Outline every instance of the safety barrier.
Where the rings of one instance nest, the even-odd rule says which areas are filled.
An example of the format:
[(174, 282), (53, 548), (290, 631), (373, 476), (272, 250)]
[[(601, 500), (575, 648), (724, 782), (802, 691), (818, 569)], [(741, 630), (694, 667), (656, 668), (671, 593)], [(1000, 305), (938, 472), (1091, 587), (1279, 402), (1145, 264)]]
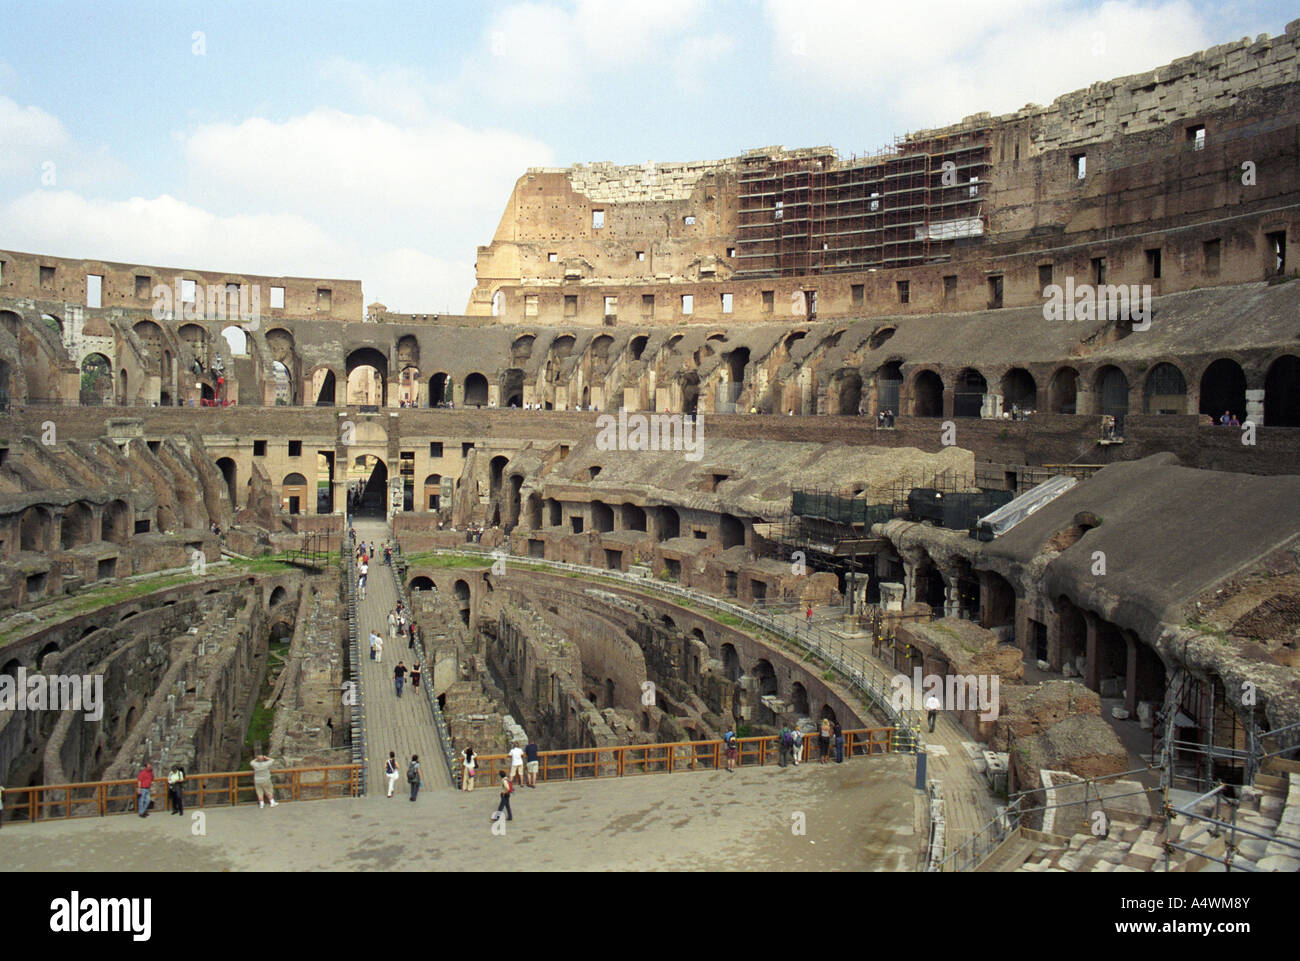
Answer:
[[(117, 780), (5, 789), (3, 816), (6, 821), (26, 821), (33, 822), (136, 813), (136, 781), (132, 779)], [(270, 772), (277, 801), (313, 800), (359, 796), (362, 792), (363, 765), (361, 764), (292, 768)], [(252, 771), (188, 774), (182, 785), (182, 802), (185, 809), (248, 804), (256, 801)], [(151, 805), (162, 810), (171, 810), (171, 803), (165, 774), (160, 771), (151, 788)]]
[[(721, 740), (610, 746), (539, 752), (538, 781), (582, 780), (643, 774), (703, 770), (721, 770), (725, 768), (725, 749)], [(844, 758), (893, 753), (895, 729), (891, 728), (868, 728), (844, 731)], [(738, 768), (779, 762), (779, 736), (773, 736), (737, 738)], [(499, 778), (510, 773), (510, 755), (494, 754), (476, 756), (476, 783), (494, 786)], [(800, 756), (803, 763), (813, 762), (819, 752), (817, 735), (805, 735)]]

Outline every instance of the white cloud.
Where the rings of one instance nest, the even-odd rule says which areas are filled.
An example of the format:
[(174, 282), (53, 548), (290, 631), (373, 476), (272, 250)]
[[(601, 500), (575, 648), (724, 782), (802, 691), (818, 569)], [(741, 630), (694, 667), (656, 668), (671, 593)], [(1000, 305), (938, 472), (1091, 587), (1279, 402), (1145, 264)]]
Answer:
[(337, 84), (353, 101), (370, 112), (409, 123), (425, 122), (430, 118), (430, 98), (435, 92), (435, 87), (416, 71), (399, 67), (375, 67), (338, 57), (326, 59), (319, 69), (319, 75), (324, 82)]
[(202, 125), (186, 138), (184, 151), (197, 197), (211, 207), (234, 198), (241, 209), (297, 211), (328, 225), (346, 225), (362, 236), (424, 238), (478, 227), (484, 242), (488, 241), (514, 184), (527, 167), (552, 163), (552, 152), (544, 143), (505, 131), (469, 128), (445, 119), (433, 119), (421, 125), (401, 126), (379, 118), (320, 108), (280, 123), (255, 117), (236, 124)]
[(8, 97), (0, 96), (0, 131), (4, 132), (0, 140), (0, 176), (28, 176), (33, 184), (40, 183), (41, 165), (57, 154), (63, 154), (69, 147), (71, 141), (66, 130), (57, 118), (36, 106), (22, 106)]
[(672, 62), (670, 45), (690, 38), (705, 7), (704, 0), (658, 0), (652, 8), (625, 0), (578, 0), (571, 6), (533, 2), (514, 3), (495, 12), (482, 36), (477, 54), (468, 58), (457, 79), (441, 87), (441, 96), (450, 103), (486, 96), (501, 103), (558, 105), (583, 96), (606, 75), (650, 62)]
[(1092, 10), (1074, 7), (1062, 0), (990, 0), (974, 6), (962, 0), (933, 0), (921, 14), (915, 6), (874, 4), (869, 11), (859, 0), (766, 0), (775, 70), (787, 82), (844, 99), (890, 101), (901, 121), (913, 128), (954, 123), (974, 112), (1007, 113), (1033, 102), (1045, 105), (1061, 95), (1100, 81), (1142, 72), (1211, 45), (1202, 18), (1187, 0), (1169, 0), (1156, 4), (1125, 0), (1111, 0)]

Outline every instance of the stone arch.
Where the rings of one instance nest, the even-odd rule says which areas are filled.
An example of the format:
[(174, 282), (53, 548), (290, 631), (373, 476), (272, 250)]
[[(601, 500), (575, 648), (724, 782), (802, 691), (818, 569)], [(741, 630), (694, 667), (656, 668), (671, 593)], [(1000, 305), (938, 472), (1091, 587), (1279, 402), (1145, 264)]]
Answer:
[(755, 691), (758, 696), (779, 696), (779, 686), (774, 666), (765, 658), (760, 658), (749, 671), (750, 676), (755, 679)]
[(293, 472), (284, 476), (281, 486), (281, 503), (284, 511), (292, 515), (305, 513), (307, 505), (307, 484), (305, 476), (298, 472)]
[(314, 404), (318, 407), (335, 406), (337, 402), (337, 379), (334, 371), (327, 367), (317, 367), (312, 374), (312, 394), (315, 399)]
[[(900, 414), (900, 392), (904, 380), (901, 369), (902, 363), (896, 360), (880, 365), (875, 374), (875, 396), (877, 412), (889, 411), (896, 415)], [(942, 394), (942, 388), (940, 384), (940, 405)]]
[(602, 533), (610, 533), (614, 530), (613, 511), (610, 506), (599, 500), (593, 500), (590, 505), (593, 530)]
[(229, 457), (223, 457), (217, 460), (216, 465), (222, 474), (230, 500), (232, 509), (238, 509), (237, 494), (237, 479), (238, 469), (234, 460)]
[(398, 403), (413, 406), (418, 406), (421, 382), (419, 368), (412, 364), (407, 364), (401, 368), (398, 380)]
[(413, 578), (409, 583), (408, 588), (410, 592), (425, 591), (429, 591), (436, 590), (436, 586), (432, 578), (426, 575), (420, 575)]
[(456, 599), (461, 619), (464, 624), (468, 626), (470, 622), (471, 604), (471, 593), (469, 585), (464, 579), (457, 579), (453, 586), (453, 594)]
[(697, 414), (700, 389), (699, 375), (695, 371), (690, 371), (681, 376), (682, 394), (682, 409), (684, 414), (693, 416)]
[(1264, 422), (1265, 426), (1300, 427), (1300, 357), (1288, 353), (1277, 358), (1269, 365), (1265, 379), (1265, 399)]
[(281, 585), (277, 585), (271, 592), (267, 605), (273, 607), (286, 599), (288, 595), (286, 588)]
[(1078, 371), (1074, 368), (1069, 366), (1063, 366), (1054, 372), (1051, 379), (1048, 392), (1048, 402), (1049, 410), (1053, 413), (1066, 414), (1077, 414)]
[(640, 361), (648, 343), (648, 335), (641, 334), (632, 338), (629, 344), (629, 356), (632, 361)]
[(1182, 372), (1176, 365), (1166, 362), (1154, 365), (1145, 380), (1143, 390), (1144, 414), (1183, 414), (1187, 412), (1187, 386)]
[(1247, 385), (1245, 373), (1237, 362), (1228, 358), (1220, 358), (1207, 366), (1200, 380), (1198, 409), (1200, 414), (1209, 415), (1216, 423), (1226, 410), (1242, 421), (1246, 421), (1246, 395)]
[(484, 374), (474, 371), (466, 376), (464, 382), (464, 407), (486, 407), (489, 401), (488, 380)]
[(20, 518), (20, 550), (44, 553), (49, 553), (52, 534), (52, 515), (44, 506), (34, 505), (24, 510)]
[(804, 717), (809, 715), (810, 704), (807, 692), (805, 686), (800, 682), (795, 681), (791, 686), (790, 699), (793, 711), (796, 717)]
[(104, 507), (101, 520), (101, 540), (125, 546), (132, 527), (132, 512), (125, 501), (118, 499), (110, 502)]
[(837, 397), (837, 402), (834, 406), (838, 415), (855, 415), (859, 413), (862, 397), (862, 378), (858, 371), (854, 370), (840, 371), (832, 383), (832, 387)]
[(1118, 422), (1128, 414), (1130, 390), (1128, 378), (1119, 367), (1112, 365), (1105, 365), (1098, 370), (1094, 376), (1094, 390), (1098, 395), (1098, 412), (1103, 415), (1116, 417)]
[(730, 643), (722, 643), (720, 650), (720, 659), (723, 663), (724, 673), (729, 681), (738, 682), (742, 674), (740, 657), (735, 646)]
[(966, 367), (958, 373), (954, 388), (953, 417), (977, 418), (982, 415), (988, 389), (985, 377), (977, 369)]
[(112, 366), (110, 360), (102, 353), (95, 352), (86, 355), (81, 361), (80, 395), (81, 404), (91, 406), (99, 406), (111, 403), (113, 395), (113, 387)]
[(226, 340), (232, 356), (245, 356), (249, 355), (248, 332), (240, 325), (228, 325), (220, 331), (220, 335)]
[(645, 510), (641, 507), (632, 503), (623, 503), (622, 508), (622, 525), (625, 530), (647, 532), (647, 515)]
[(511, 345), (512, 360), (516, 363), (520, 363), (531, 358), (532, 352), (536, 337), (531, 333), (524, 333), (515, 338)]
[(681, 536), (681, 524), (680, 515), (676, 508), (669, 506), (660, 506), (655, 508), (658, 533), (658, 541), (661, 542)]
[(525, 380), (525, 373), (521, 368), (507, 368), (501, 375), (501, 391), (503, 399), (502, 406), (508, 408), (512, 407), (523, 408), (523, 395)]
[(445, 406), (452, 401), (452, 384), (446, 371), (432, 374), (429, 381), (427, 405), (431, 408)]
[(50, 655), (58, 653), (60, 649), (57, 642), (52, 641), (47, 643), (40, 649), (35, 658), (35, 668), (39, 671), (43, 666), (45, 661)]
[(943, 417), (943, 399), (944, 387), (942, 379), (936, 371), (924, 369), (914, 375), (912, 386), (912, 412), (915, 417)]
[(0, 310), (0, 326), (12, 336), (18, 340), (20, 329), (22, 325), (22, 318), (18, 313), (8, 310)]
[(362, 347), (352, 351), (347, 355), (345, 367), (347, 383), (346, 404), (360, 404), (387, 407), (388, 399), (388, 357), (374, 347)]
[(441, 510), (442, 475), (436, 473), (427, 475), (424, 481), (424, 509), (435, 512)]
[(1000, 390), (1003, 400), (1003, 411), (1009, 411), (1014, 405), (1019, 411), (1037, 410), (1037, 386), (1034, 377), (1024, 367), (1013, 367), (1007, 371), (1001, 379)]
[(65, 551), (88, 544), (99, 539), (93, 525), (93, 513), (91, 507), (84, 502), (78, 501), (66, 508), (62, 517), (60, 535), (60, 548)]

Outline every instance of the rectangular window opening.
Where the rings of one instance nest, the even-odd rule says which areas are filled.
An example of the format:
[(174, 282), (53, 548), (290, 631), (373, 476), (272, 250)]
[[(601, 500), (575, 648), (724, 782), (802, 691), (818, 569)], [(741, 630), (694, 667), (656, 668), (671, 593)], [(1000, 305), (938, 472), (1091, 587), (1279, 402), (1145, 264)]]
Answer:
[(573, 317), (577, 315), (578, 301), (577, 295), (564, 295), (564, 315), (567, 317)]
[(910, 283), (906, 280), (901, 280), (897, 282), (897, 291), (900, 304), (908, 304), (910, 297)]
[(1038, 266), (1038, 276), (1040, 291), (1053, 284), (1053, 264), (1044, 264)]
[(652, 294), (643, 294), (641, 297), (641, 316), (647, 318), (653, 318), (655, 309), (655, 296)]
[(1086, 154), (1074, 154), (1071, 158), (1076, 179), (1081, 180), (1086, 179)]
[(1162, 266), (1162, 253), (1160, 248), (1154, 248), (1145, 250), (1148, 272), (1149, 279), (1160, 279)]
[(1191, 144), (1193, 151), (1198, 151), (1204, 149), (1206, 141), (1206, 127), (1202, 124), (1188, 127), (1186, 133), (1187, 141)]
[(86, 305), (89, 308), (98, 308), (102, 307), (102, 293), (103, 279), (102, 275), (87, 274), (87, 282)]
[(285, 305), (285, 288), (282, 286), (270, 286), (270, 308), (275, 309), (283, 309)]
[(863, 306), (865, 298), (865, 284), (853, 284), (851, 287), (851, 306), (855, 307), (859, 307)]
[(1000, 309), (1003, 305), (1003, 283), (1004, 279), (1002, 275), (996, 275), (988, 277), (989, 301), (989, 309)]
[(39, 269), (39, 280), (41, 289), (53, 289), (55, 281), (55, 267), (41, 266)]
[(762, 313), (774, 313), (774, 290), (761, 290)]
[(693, 295), (681, 295), (681, 313), (685, 315), (689, 315), (693, 313)]
[(527, 317), (533, 317), (538, 316), (538, 295), (525, 295), (524, 302), (525, 309), (523, 314)]
[(429, 447), (429, 453), (430, 457), (437, 458), (443, 457), (443, 442), (430, 442)]
[(592, 229), (602, 229), (605, 224), (605, 211), (602, 209), (592, 209)]
[(152, 277), (144, 275), (136, 275), (134, 278), (134, 286), (135, 298), (138, 300), (147, 300), (151, 297), (152, 283)]
[(1286, 271), (1286, 231), (1281, 231), (1266, 233), (1266, 240), (1268, 244), (1271, 261), (1271, 272), (1275, 275), (1283, 275)]
[(721, 293), (721, 305), (722, 313), (727, 314), (731, 314), (733, 311), (733, 294), (729, 293)]
[(267, 440), (254, 440), (253, 445), (253, 456), (258, 457), (266, 456), (267, 446)]
[(1217, 238), (1203, 242), (1203, 251), (1204, 269), (1207, 274), (1217, 274), (1220, 266), (1221, 240)]
[(1097, 257), (1091, 259), (1093, 282), (1095, 286), (1103, 286), (1106, 282), (1106, 275), (1107, 265), (1105, 257)]
[(957, 275), (945, 275), (943, 278), (943, 299), (944, 303), (949, 304), (955, 302), (957, 291)]
[(319, 312), (328, 313), (332, 311), (332, 290), (328, 288), (317, 288), (317, 308)]
[(300, 457), (302, 454), (302, 440), (288, 440), (288, 457)]

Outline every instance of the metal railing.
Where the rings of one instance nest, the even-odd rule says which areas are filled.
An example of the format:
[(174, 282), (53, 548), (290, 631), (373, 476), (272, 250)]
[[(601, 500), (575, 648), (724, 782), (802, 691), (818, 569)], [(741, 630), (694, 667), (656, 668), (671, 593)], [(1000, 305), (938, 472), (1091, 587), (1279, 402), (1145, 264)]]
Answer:
[[(360, 794), (366, 794), (366, 776), (367, 753), (361, 654), (358, 623), (357, 600), (358, 577), (352, 545), (354, 541), (348, 536), (342, 545), (341, 560), (346, 581), (349, 657), (349, 682), (351, 686), (345, 693), (345, 700), (351, 708), (350, 722), (352, 757), (353, 763), (360, 766)], [(345, 528), (350, 531), (352, 527), (352, 518), (345, 516)]]
[(1011, 834), (1020, 827), (1019, 799), (1004, 808), (982, 828), (941, 860), (928, 866), (929, 872), (959, 872), (970, 871), (979, 866)]
[[(539, 781), (576, 780), (701, 770), (721, 770), (725, 768), (725, 748), (722, 740), (712, 740), (584, 748), (539, 752)], [(894, 728), (863, 728), (843, 732), (845, 758), (894, 753)], [(737, 767), (778, 763), (780, 755), (779, 735), (736, 738), (738, 750)], [(508, 775), (510, 768), (509, 754), (476, 755), (476, 780), (483, 783)], [(815, 736), (809, 735), (803, 738), (800, 757), (802, 763), (810, 763), (815, 757)]]
[[(137, 807), (136, 779), (123, 779), (4, 789), (4, 820), (33, 822), (136, 813)], [(285, 769), (271, 772), (273, 788), (278, 801), (313, 800), (359, 796), (362, 792), (363, 765), (351, 764)], [(181, 788), (183, 806), (187, 808), (222, 807), (253, 803), (257, 800), (253, 785), (254, 771), (188, 774)], [(155, 777), (151, 791), (151, 805), (156, 804), (163, 810), (171, 810), (171, 800), (165, 776)]]
[[(582, 574), (596, 579), (615, 580), (644, 593), (663, 594), (685, 600), (688, 606), (706, 607), (793, 644), (812, 658), (818, 659), (872, 703), (892, 724), (896, 732), (894, 750), (899, 753), (924, 754), (920, 711), (897, 704), (892, 674), (860, 653), (847, 647), (840, 638), (816, 624), (808, 624), (796, 619), (793, 628), (777, 616), (769, 615), (678, 585), (589, 566), (511, 555), (504, 557), (506, 563), (525, 568), (541, 568)], [(434, 548), (434, 553), (484, 558), (485, 564), (494, 560), (487, 551), (461, 548)]]

